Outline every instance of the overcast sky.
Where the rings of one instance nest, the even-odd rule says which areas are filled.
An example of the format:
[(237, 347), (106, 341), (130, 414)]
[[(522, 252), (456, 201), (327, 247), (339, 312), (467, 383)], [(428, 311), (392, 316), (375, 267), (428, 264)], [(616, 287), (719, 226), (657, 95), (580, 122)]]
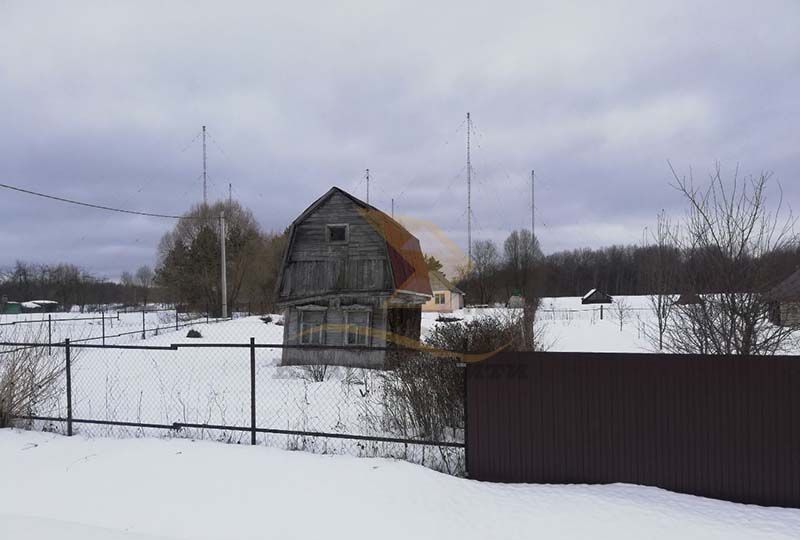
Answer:
[[(375, 2), (144, 3), (0, 2), (0, 181), (71, 198), (149, 212), (181, 213), (202, 199), (200, 126), (208, 125), (208, 169), (211, 198), (227, 197), (227, 183), (267, 230), (280, 230), (332, 184), (365, 198), (364, 169), (372, 171), (370, 202), (387, 211), (394, 196), (397, 214), (419, 233), (425, 247), (446, 257), (449, 248), (428, 231), (438, 229), (458, 247), (466, 249), (465, 112), (473, 116), (473, 238), (502, 241), (511, 230), (530, 226), (530, 168), (537, 172), (536, 226), (544, 251), (636, 242), (661, 208), (680, 214), (680, 201), (670, 184), (669, 159), (678, 170), (702, 177), (718, 162), (750, 173), (771, 170), (795, 209), (800, 203), (800, 1), (640, 2)], [(154, 264), (158, 239), (173, 224), (166, 220), (110, 214), (0, 190), (0, 267), (19, 259), (37, 262), (72, 262), (111, 279), (142, 264)]]

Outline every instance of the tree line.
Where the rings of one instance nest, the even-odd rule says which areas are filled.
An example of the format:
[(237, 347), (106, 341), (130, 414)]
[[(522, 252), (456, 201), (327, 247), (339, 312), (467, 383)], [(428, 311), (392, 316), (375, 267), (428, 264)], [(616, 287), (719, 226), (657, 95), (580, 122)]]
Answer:
[(82, 311), (91, 306), (98, 305), (133, 303), (139, 294), (139, 288), (133, 283), (124, 284), (97, 277), (84, 269), (72, 264), (39, 264), (17, 261), (14, 265), (0, 270), (0, 296), (12, 301), (50, 300), (57, 301), (63, 310), (70, 310), (76, 306)]
[[(653, 242), (645, 245), (615, 245), (599, 248), (585, 248), (555, 252), (547, 255), (519, 256), (509, 245), (517, 245), (519, 237), (529, 244), (530, 231), (524, 230), (512, 232), (500, 248), (492, 240), (478, 240), (473, 245), (472, 272), (462, 272), (456, 279), (457, 286), (466, 293), (468, 303), (479, 304), (505, 303), (513, 294), (533, 294), (543, 297), (582, 296), (591, 289), (596, 288), (611, 295), (647, 295), (664, 288), (675, 293), (690, 292), (700, 293), (721, 290), (728, 285), (724, 276), (704, 271), (704, 261), (708, 258), (701, 248), (682, 250), (673, 245), (659, 246)], [(768, 267), (771, 278), (764, 279), (763, 287), (770, 287), (800, 266), (800, 247), (783, 245), (780, 249), (761, 255), (762, 263)], [(658, 273), (663, 274), (663, 279), (658, 280)]]

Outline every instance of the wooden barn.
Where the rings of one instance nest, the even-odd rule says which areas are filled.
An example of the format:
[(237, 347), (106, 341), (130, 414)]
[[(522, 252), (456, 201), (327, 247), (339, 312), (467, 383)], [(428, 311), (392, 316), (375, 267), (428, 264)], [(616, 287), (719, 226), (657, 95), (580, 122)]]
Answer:
[(783, 326), (800, 326), (800, 268), (765, 294), (766, 298), (769, 302), (770, 306), (770, 319), (775, 324)]
[[(308, 207), (290, 226), (288, 243), (277, 284), (278, 306), (284, 313), (284, 344), (309, 346), (283, 349), (282, 365), (328, 364), (359, 367), (382, 368), (386, 365), (386, 350), (365, 350), (371, 347), (394, 347), (420, 341), (421, 306), (432, 297), (428, 273), (418, 240), (401, 225), (386, 214), (335, 186)], [(348, 349), (313, 348), (320, 345), (344, 346)]]
[(596, 289), (592, 289), (584, 295), (581, 302), (583, 304), (611, 304), (613, 300), (611, 296)]

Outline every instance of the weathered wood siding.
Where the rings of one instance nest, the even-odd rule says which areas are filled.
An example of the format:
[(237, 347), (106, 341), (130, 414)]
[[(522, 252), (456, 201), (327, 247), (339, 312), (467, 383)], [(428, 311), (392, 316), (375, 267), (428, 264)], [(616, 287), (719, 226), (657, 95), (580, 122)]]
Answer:
[(780, 323), (785, 326), (800, 326), (800, 302), (785, 302), (780, 304)]
[[(344, 307), (355, 304), (367, 306), (371, 306), (370, 315), (370, 334), (366, 347), (386, 347), (387, 313), (384, 302), (385, 298), (372, 296), (351, 296), (337, 298), (328, 302), (328, 307), (325, 312), (324, 325), (323, 344), (333, 346), (347, 346), (344, 332), (345, 316)], [(282, 365), (308, 365), (321, 364), (358, 367), (379, 368), (384, 367), (385, 351), (361, 351), (351, 347), (346, 350), (326, 349), (284, 349), (282, 356)], [(294, 307), (288, 307), (284, 313), (284, 344), (299, 345), (300, 321), (300, 310)]]
[[(295, 226), (294, 236), (284, 271), (279, 299), (286, 301), (320, 295), (353, 291), (392, 291), (391, 277), (384, 238), (359, 214), (358, 206), (342, 194), (334, 194), (311, 214)], [(326, 225), (347, 223), (349, 230), (349, 239), (347, 243), (329, 243), (326, 238)]]

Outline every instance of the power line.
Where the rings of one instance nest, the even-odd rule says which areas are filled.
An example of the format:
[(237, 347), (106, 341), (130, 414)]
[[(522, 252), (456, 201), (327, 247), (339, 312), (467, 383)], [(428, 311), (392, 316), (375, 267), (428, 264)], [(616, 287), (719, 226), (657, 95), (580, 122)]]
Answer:
[(48, 199), (80, 206), (120, 213), (152, 217), (171, 219), (207, 219), (205, 218), (195, 218), (183, 216), (139, 211), (116, 208), (108, 206), (84, 202), (51, 195), (22, 188), (2, 183), (0, 183), (0, 188), (6, 189), (18, 192)]

